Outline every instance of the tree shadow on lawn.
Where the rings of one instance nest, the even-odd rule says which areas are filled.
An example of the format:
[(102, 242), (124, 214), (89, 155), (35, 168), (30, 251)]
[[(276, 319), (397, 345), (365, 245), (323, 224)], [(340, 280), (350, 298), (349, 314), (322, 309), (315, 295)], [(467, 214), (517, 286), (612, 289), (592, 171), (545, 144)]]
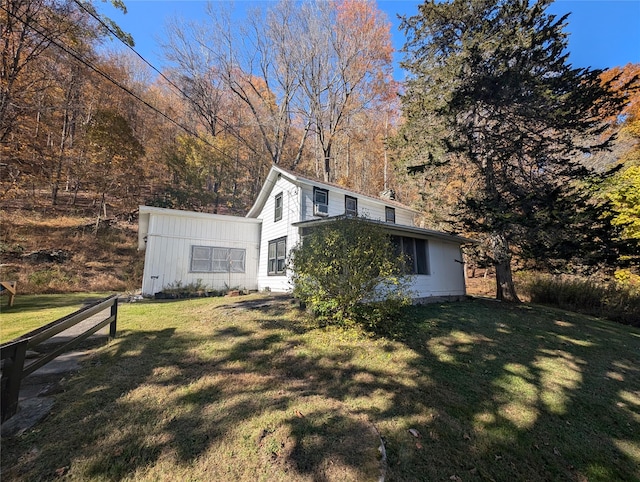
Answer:
[[(169, 327), (158, 331), (123, 331), (113, 343), (90, 361), (79, 374), (65, 384), (66, 392), (58, 396), (55, 410), (39, 427), (10, 443), (3, 441), (2, 459), (3, 475), (14, 480), (49, 480), (61, 474), (80, 479), (120, 480), (124, 478), (219, 480), (254, 480), (255, 474), (262, 472), (270, 480), (308, 480), (362, 480), (378, 476), (377, 437), (363, 417), (351, 417), (340, 403), (309, 397), (301, 404), (297, 385), (293, 389), (281, 380), (282, 370), (272, 370), (271, 360), (297, 344), (288, 339), (292, 332), (259, 327), (274, 320), (259, 320), (254, 331), (233, 326), (230, 321), (212, 329), (208, 337), (196, 337)], [(323, 377), (333, 376), (328, 366), (319, 370)]]
[[(432, 380), (432, 389), (414, 393), (433, 413), (430, 421), (421, 426), (425, 449), (408, 456), (402, 450), (390, 453), (391, 479), (410, 480), (406, 475), (410, 469), (416, 474), (429, 474), (428, 480), (448, 474), (464, 479), (517, 480), (640, 480), (640, 345), (637, 330), (606, 321), (553, 309), (524, 305), (498, 305), (494, 302), (473, 301), (468, 303), (420, 307), (412, 310), (412, 317), (404, 326), (403, 343), (422, 355), (411, 363), (418, 373), (428, 373)], [(415, 412), (415, 403), (398, 399), (394, 406), (409, 415)], [(401, 445), (400, 436), (394, 444)]]
[[(376, 427), (385, 439), (388, 453), (388, 480), (513, 480), (638, 480), (639, 361), (640, 341), (633, 329), (555, 310), (474, 302), (412, 308), (400, 341), (349, 338), (348, 332), (309, 329), (281, 318), (281, 308), (258, 308), (255, 322), (236, 324), (237, 304), (217, 308), (209, 331), (201, 334), (167, 327), (158, 331), (126, 331), (66, 385), (67, 391), (57, 398), (55, 412), (40, 426), (12, 443), (2, 443), (3, 475), (14, 480), (52, 479), (59, 468), (71, 478), (111, 480), (131, 479), (254, 480), (377, 480), (380, 468)], [(418, 439), (407, 431), (417, 429)]]

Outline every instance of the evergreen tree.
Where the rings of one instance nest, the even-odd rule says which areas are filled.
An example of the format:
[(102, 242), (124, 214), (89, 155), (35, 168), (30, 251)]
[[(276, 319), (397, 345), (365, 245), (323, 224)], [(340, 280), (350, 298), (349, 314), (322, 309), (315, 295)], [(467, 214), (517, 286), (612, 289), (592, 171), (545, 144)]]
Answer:
[(576, 194), (574, 181), (589, 174), (580, 160), (595, 150), (607, 147), (609, 139), (603, 137), (606, 116), (620, 112), (621, 98), (599, 79), (600, 71), (573, 67), (568, 63), (566, 24), (568, 15), (559, 18), (546, 12), (552, 0), (452, 0), (448, 2), (427, 2), (419, 7), (419, 15), (402, 20), (407, 37), (403, 66), (411, 75), (402, 101), (406, 122), (400, 137), (410, 144), (429, 137), (429, 157), (423, 151), (420, 158), (433, 158), (423, 168), (436, 170), (447, 163), (457, 163), (471, 182), (460, 202), (461, 220), (467, 229), (485, 237), (496, 270), (498, 300), (518, 301), (512, 278), (511, 261), (514, 253), (523, 254), (545, 233), (558, 233), (563, 224), (573, 224), (558, 207), (568, 205), (563, 201)]

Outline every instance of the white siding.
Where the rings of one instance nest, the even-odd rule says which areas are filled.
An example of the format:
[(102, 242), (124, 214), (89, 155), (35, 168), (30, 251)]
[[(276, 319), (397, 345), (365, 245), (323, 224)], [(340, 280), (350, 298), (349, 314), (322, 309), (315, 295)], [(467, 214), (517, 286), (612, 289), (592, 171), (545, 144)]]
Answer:
[[(290, 249), (296, 245), (299, 239), (298, 229), (291, 224), (300, 220), (299, 198), (301, 189), (293, 183), (281, 176), (276, 181), (257, 219), (262, 219), (262, 233), (260, 245), (260, 256), (257, 280), (257, 286), (259, 290), (269, 289), (274, 292), (286, 292), (292, 289), (289, 276), (277, 275), (268, 275), (268, 242), (287, 236), (287, 261)], [(282, 219), (276, 222), (274, 221), (275, 213), (275, 196), (281, 193), (283, 194), (283, 206)]]
[[(379, 221), (385, 221), (385, 205), (383, 201), (379, 201), (350, 192), (349, 196), (357, 199), (358, 207), (358, 214), (368, 219)], [(321, 217), (314, 215), (313, 196), (313, 186), (305, 184), (301, 185), (301, 192), (302, 196), (301, 203), (302, 210), (301, 215), (301, 220), (317, 219)], [(329, 187), (328, 189), (329, 193), (328, 216), (339, 216), (345, 214), (345, 194), (339, 191), (333, 190)], [(389, 206), (395, 209), (396, 224), (400, 224), (408, 226), (414, 226), (413, 219), (413, 214), (410, 210), (397, 206)]]
[(409, 288), (414, 292), (415, 298), (425, 298), (437, 296), (462, 296), (466, 294), (462, 258), (460, 247), (457, 243), (450, 243), (440, 240), (432, 238), (428, 240), (428, 251), (429, 275), (416, 275), (412, 276), (412, 282)]
[[(287, 261), (290, 251), (299, 241), (299, 229), (291, 225), (297, 222), (321, 218), (313, 213), (313, 182), (290, 177), (274, 168), (269, 175), (256, 203), (247, 218), (212, 215), (147, 207), (140, 207), (139, 249), (146, 249), (143, 279), (143, 294), (151, 295), (178, 281), (183, 285), (200, 282), (213, 289), (222, 289), (226, 286), (280, 292), (289, 292), (292, 288), (289, 275), (268, 275), (269, 242), (286, 237)], [(429, 275), (412, 275), (411, 286), (416, 298), (447, 296), (461, 296), (465, 294), (464, 275), (459, 241), (440, 238), (447, 235), (417, 233), (387, 225), (394, 234), (405, 236), (416, 236), (428, 239)], [(373, 220), (385, 221), (385, 205), (395, 209), (395, 226), (414, 226), (414, 212), (399, 205), (368, 197), (339, 188), (318, 183), (318, 187), (329, 192), (327, 217), (339, 216), (345, 214), (345, 195), (356, 198), (358, 203), (358, 215)], [(193, 245), (201, 246), (239, 248), (246, 249), (246, 273), (190, 273), (191, 249)], [(283, 202), (282, 219), (275, 221), (275, 197), (281, 193)]]
[[(163, 212), (150, 212), (146, 238), (146, 248), (142, 290), (144, 295), (152, 295), (173, 284), (180, 282), (183, 286), (201, 281), (208, 289), (223, 289), (230, 287), (252, 290), (257, 289), (257, 272), (259, 253), (260, 231), (260, 223), (255, 221), (249, 222), (244, 218), (238, 218), (230, 216), (208, 216), (197, 213), (188, 214), (180, 211), (162, 210)], [(190, 272), (191, 245), (203, 246), (237, 248), (246, 250), (245, 273), (212, 273)]]

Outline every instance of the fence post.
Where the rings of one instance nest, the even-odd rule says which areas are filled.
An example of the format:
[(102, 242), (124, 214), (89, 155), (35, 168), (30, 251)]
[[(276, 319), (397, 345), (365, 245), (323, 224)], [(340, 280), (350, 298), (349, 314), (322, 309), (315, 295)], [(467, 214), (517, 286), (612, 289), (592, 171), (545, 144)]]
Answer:
[(4, 353), (1, 357), (4, 361), (4, 365), (2, 369), (1, 386), (2, 390), (0, 395), (1, 421), (3, 422), (14, 415), (18, 407), (19, 394), (28, 342), (28, 339), (18, 341), (11, 346), (3, 349), (14, 351), (7, 356)]
[(113, 302), (111, 306), (111, 316), (113, 317), (113, 321), (110, 324), (110, 335), (109, 333), (110, 338), (115, 338), (116, 336), (117, 315), (118, 305), (118, 298), (116, 297)]

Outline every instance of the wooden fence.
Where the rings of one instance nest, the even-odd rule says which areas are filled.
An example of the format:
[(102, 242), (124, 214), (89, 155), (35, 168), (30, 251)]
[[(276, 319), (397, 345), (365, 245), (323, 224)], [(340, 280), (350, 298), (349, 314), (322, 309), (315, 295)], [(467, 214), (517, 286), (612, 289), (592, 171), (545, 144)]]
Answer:
[[(17, 410), (21, 383), (24, 378), (65, 352), (74, 345), (90, 336), (110, 323), (110, 337), (114, 338), (116, 334), (118, 295), (114, 295), (86, 306), (73, 313), (30, 332), (12, 341), (0, 345), (0, 359), (2, 363), (2, 371), (0, 392), (1, 406), (1, 417), (2, 422), (13, 416)], [(110, 315), (105, 319), (100, 321), (62, 345), (57, 347), (50, 352), (26, 364), (26, 353), (28, 349), (32, 349), (41, 343), (91, 317), (107, 309), (110, 308)]]

